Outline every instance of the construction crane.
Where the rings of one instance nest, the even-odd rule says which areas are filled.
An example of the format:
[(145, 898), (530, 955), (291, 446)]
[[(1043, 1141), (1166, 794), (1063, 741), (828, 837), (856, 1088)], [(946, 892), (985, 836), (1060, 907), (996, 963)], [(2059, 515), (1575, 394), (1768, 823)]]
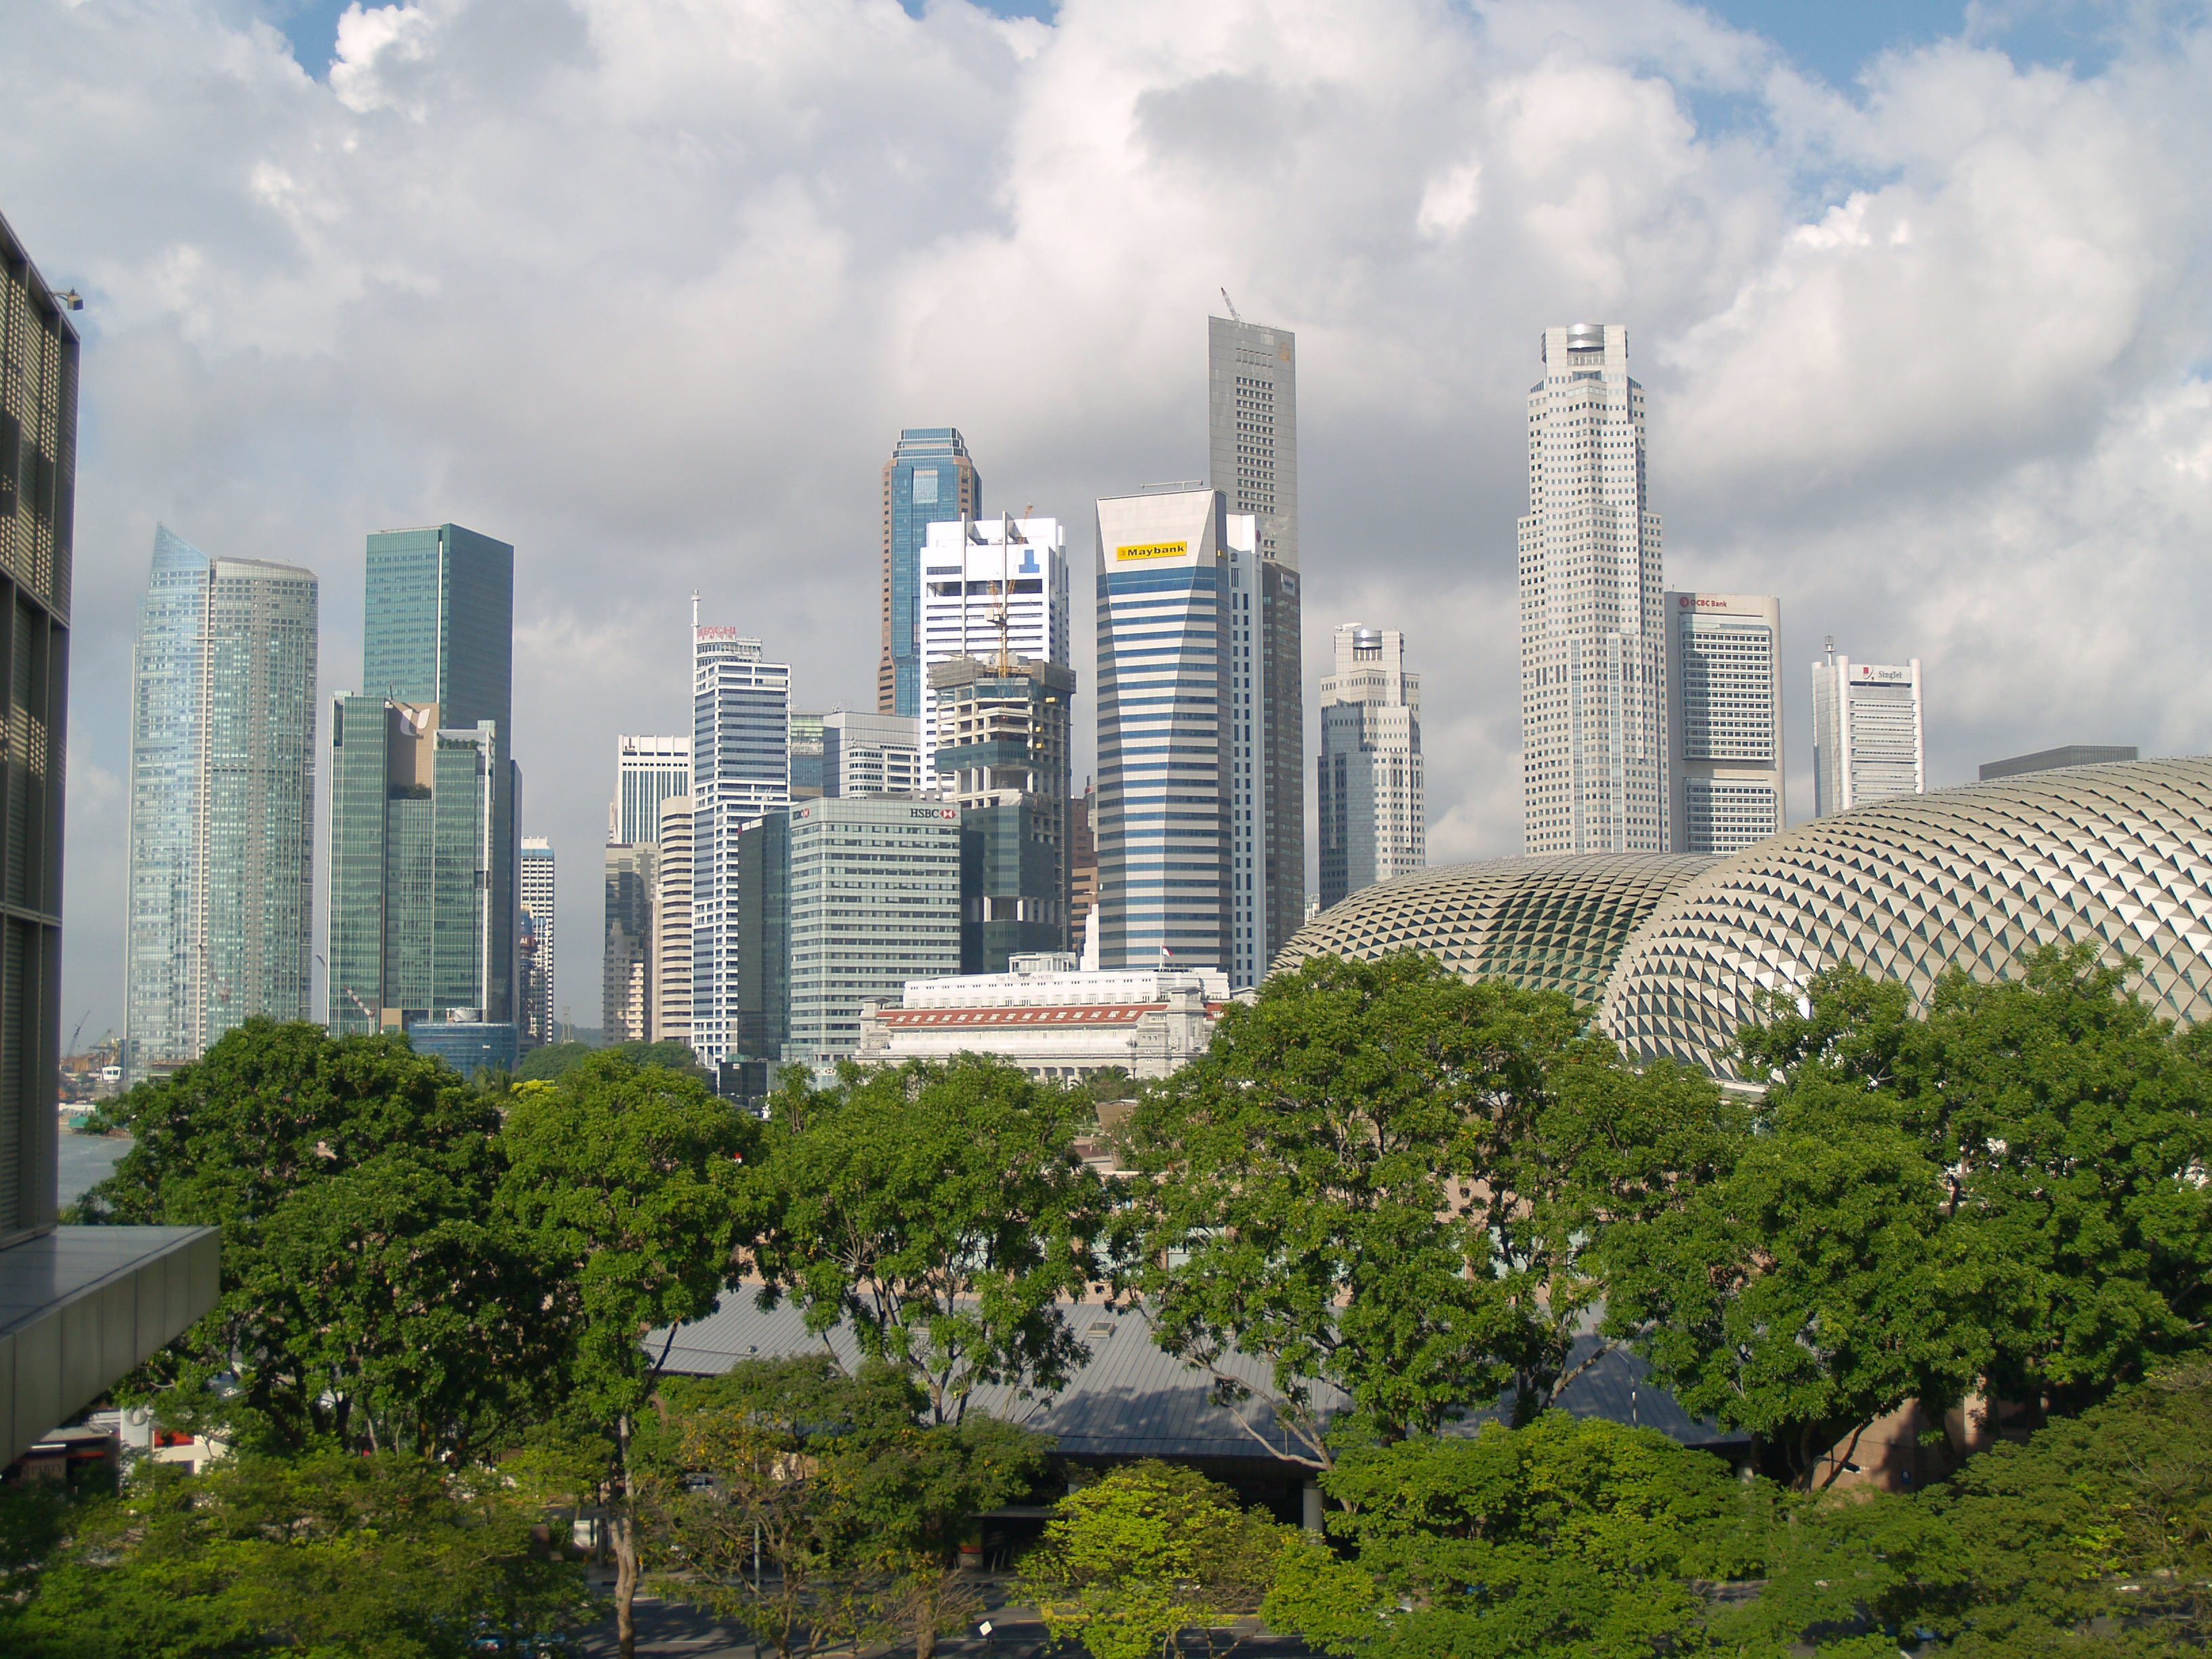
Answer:
[(1225, 287), (1222, 287), (1219, 290), (1232, 320), (1241, 325), (1241, 317), (1230, 297)]
[(89, 1010), (78, 1022), (70, 1037), (69, 1044), (64, 1052), (65, 1058), (74, 1055), (78, 1052), (77, 1046), (82, 1032), (89, 1018)]

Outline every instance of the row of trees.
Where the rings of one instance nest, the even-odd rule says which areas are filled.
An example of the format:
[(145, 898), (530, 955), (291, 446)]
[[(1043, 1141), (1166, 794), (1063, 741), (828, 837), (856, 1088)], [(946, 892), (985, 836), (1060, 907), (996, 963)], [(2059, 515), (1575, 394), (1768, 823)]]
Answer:
[[(781, 1085), (765, 1122), (729, 1109), (690, 1074), (600, 1054), (549, 1079), (477, 1091), (395, 1036), (329, 1038), (316, 1027), (252, 1024), (114, 1109), (137, 1144), (89, 1203), (90, 1219), (221, 1224), (226, 1260), (219, 1307), (129, 1385), (172, 1423), (294, 1462), (328, 1447), (458, 1473), (524, 1449), (612, 1501), (623, 1645), (648, 1524), (707, 1597), (739, 1595), (714, 1529), (755, 1468), (844, 1471), (812, 1487), (793, 1576), (845, 1585), (854, 1629), (896, 1604), (932, 1624), (923, 1559), (941, 1559), (955, 1518), (1000, 1500), (1035, 1462), (972, 1410), (981, 1389), (1049, 1395), (1083, 1360), (1070, 1299), (1111, 1295), (1144, 1309), (1165, 1348), (1211, 1374), (1223, 1399), (1263, 1395), (1327, 1489), (1371, 1528), (1392, 1505), (1358, 1482), (1395, 1458), (1459, 1457), (1435, 1437), (1462, 1413), (1504, 1399), (1512, 1433), (1534, 1437), (1589, 1353), (1586, 1329), (1638, 1349), (1686, 1407), (1756, 1435), (1774, 1470), (1801, 1491), (1834, 1476), (1828, 1449), (1908, 1401), (2008, 1400), (2034, 1420), (2077, 1413), (2203, 1345), (2212, 1258), (2205, 1044), (2159, 1023), (2087, 956), (2044, 952), (1997, 988), (1951, 978), (1922, 1014), (1893, 987), (1832, 974), (1741, 1033), (1744, 1068), (1772, 1082), (1757, 1098), (1663, 1064), (1635, 1069), (1563, 997), (1462, 981), (1430, 959), (1310, 963), (1226, 1013), (1206, 1055), (1144, 1094), (1123, 1135), (1127, 1176), (1106, 1179), (1079, 1156), (1091, 1102), (979, 1059)], [(797, 1303), (817, 1334), (847, 1328), (884, 1395), (829, 1396), (856, 1377), (744, 1375), (719, 1395), (662, 1376), (665, 1333), (734, 1286)], [(876, 1459), (949, 1496), (910, 1525), (838, 1497)], [(703, 1492), (653, 1486), (680, 1467), (714, 1476)], [(808, 1413), (763, 1402), (813, 1389)]]

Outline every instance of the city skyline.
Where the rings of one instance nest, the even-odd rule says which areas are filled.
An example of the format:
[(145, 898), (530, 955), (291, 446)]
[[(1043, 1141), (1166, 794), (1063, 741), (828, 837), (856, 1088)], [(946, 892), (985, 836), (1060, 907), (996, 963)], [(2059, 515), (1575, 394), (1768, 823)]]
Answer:
[[(521, 81), (482, 87), (453, 20), (428, 14), (405, 47), (355, 36), (337, 72), (186, 1), (145, 23), (159, 80), (93, 49), (89, 12), (1, 22), (31, 96), (0, 164), (0, 200), (51, 276), (85, 295), (87, 401), (73, 635), (69, 1020), (119, 1023), (128, 652), (148, 534), (159, 518), (230, 554), (317, 568), (325, 580), (323, 701), (357, 659), (361, 530), (447, 518), (493, 526), (520, 546), (516, 753), (598, 752), (617, 731), (682, 731), (654, 672), (683, 593), (698, 586), (792, 660), (802, 704), (865, 706), (877, 630), (852, 628), (878, 550), (877, 474), (901, 425), (957, 424), (993, 486), (986, 509), (1036, 505), (1078, 526), (1096, 495), (1200, 471), (1206, 419), (1192, 400), (1193, 331), (1225, 285), (1240, 310), (1298, 329), (1303, 539), (1343, 553), (1305, 560), (1310, 679), (1326, 626), (1377, 617), (1437, 644), (1426, 661), (1433, 859), (1510, 851), (1520, 821), (1512, 673), (1491, 643), (1512, 548), (1474, 508), (1515, 483), (1530, 336), (1562, 315), (1625, 319), (1653, 400), (1654, 506), (1666, 514), (1673, 586), (1783, 596), (1785, 661), (1807, 662), (1828, 631), (1870, 659), (1926, 665), (1931, 783), (2090, 731), (2164, 754), (2206, 747), (2190, 571), (2209, 512), (2196, 460), (2212, 421), (2194, 399), (2198, 208), (2153, 183), (2196, 151), (2195, 115), (2175, 91), (2198, 26), (2155, 38), (2118, 19), (2076, 58), (2045, 54), (2004, 21), (1926, 15), (1892, 58), (1855, 58), (1820, 82), (1739, 14), (1660, 6), (1645, 33), (1588, 29), (1565, 10), (1510, 3), (1482, 40), (1465, 16), (1385, 6), (1385, 26), (1322, 21), (1249, 58), (1139, 7), (1112, 33), (1084, 13), (960, 36), (951, 17), (896, 18), (848, 39), (853, 73), (741, 91), (707, 17), (705, 161), (658, 197), (609, 187), (659, 146), (590, 100), (553, 121)], [(563, 187), (568, 227), (631, 257), (577, 263), (526, 218), (569, 128), (611, 161)], [(532, 779), (526, 827), (586, 854), (602, 831), (607, 783)], [(1784, 678), (1791, 817), (1810, 811), (1808, 677)], [(1193, 91), (1218, 75), (1258, 112), (1304, 109), (1312, 142), (1289, 145)], [(873, 177), (826, 134), (858, 130), (913, 151), (913, 178)], [(666, 63), (626, 38), (580, 75), (661, 88)], [(586, 881), (562, 898), (564, 983), (593, 968)], [(951, 62), (979, 76), (957, 130), (933, 122)], [(120, 79), (149, 118), (116, 126), (89, 118)], [(794, 135), (788, 167), (763, 171), (753, 122)], [(252, 66), (216, 104), (192, 90), (229, 61)], [(544, 347), (619, 319), (619, 349)], [(400, 189), (428, 165), (452, 184), (429, 205)], [(2090, 266), (2018, 254), (2093, 247)], [(1097, 258), (1063, 257), (1078, 225)]]

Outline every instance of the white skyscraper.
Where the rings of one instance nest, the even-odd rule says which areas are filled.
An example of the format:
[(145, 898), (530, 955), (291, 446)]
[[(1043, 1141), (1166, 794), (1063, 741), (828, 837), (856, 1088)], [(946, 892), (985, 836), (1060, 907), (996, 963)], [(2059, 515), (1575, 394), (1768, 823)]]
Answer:
[[(1068, 574), (1063, 530), (1058, 520), (1049, 517), (949, 521), (930, 525), (922, 554), (921, 623), (922, 684), (927, 687), (927, 666), (963, 656), (994, 663), (1000, 654), (1002, 604), (1008, 654), (1066, 666), (1070, 665)], [(923, 696), (921, 734), (925, 781), (933, 774), (936, 701)]]
[(676, 796), (661, 801), (648, 975), (651, 1000), (651, 1040), (691, 1042), (692, 869), (693, 800), (690, 796)]
[(820, 717), (822, 733), (822, 794), (827, 798), (850, 798), (894, 793), (918, 793), (925, 787), (920, 735), (921, 722), (915, 717), (839, 709)]
[(739, 898), (738, 836), (746, 823), (789, 805), (789, 666), (765, 661), (762, 641), (740, 636), (733, 627), (693, 627), (695, 723), (692, 749), (693, 844), (693, 992), (690, 1014), (694, 1048), (711, 1068), (732, 1053), (738, 1006), (737, 960), (733, 938)]
[(653, 842), (658, 839), (660, 801), (690, 793), (691, 741), (689, 737), (619, 735), (617, 788), (611, 806), (608, 840), (611, 843), (631, 844)]
[(1724, 855), (1777, 833), (1784, 825), (1784, 758), (1779, 647), (1779, 601), (1775, 597), (1679, 592), (1665, 594), (1669, 800), (1668, 851), (1700, 854)]
[(1425, 866), (1425, 805), (1424, 764), (1421, 752), (1419, 676), (1404, 671), (1403, 633), (1344, 623), (1334, 631), (1334, 671), (1321, 681), (1319, 696), (1322, 733), (1317, 769), (1320, 905), (1325, 908), (1368, 886)]
[(1921, 664), (1917, 658), (1903, 665), (1857, 663), (1836, 655), (1830, 641), (1825, 659), (1813, 664), (1815, 817), (1822, 817), (1868, 803), (1926, 791)]
[(555, 981), (555, 930), (556, 854), (549, 839), (526, 836), (520, 841), (518, 884), (520, 908), (532, 920), (532, 957), (524, 984), (519, 1042), (525, 1049), (552, 1041), (556, 1001)]
[(1224, 494), (1228, 513), (1253, 514), (1259, 520), (1258, 551), (1294, 572), (1298, 568), (1297, 479), (1295, 335), (1287, 330), (1215, 317), (1209, 319), (1209, 437), (1211, 483)]
[(1529, 854), (1665, 850), (1667, 836), (1661, 516), (1646, 509), (1644, 388), (1627, 375), (1627, 331), (1619, 325), (1579, 324), (1546, 330), (1541, 346), (1546, 376), (1528, 393), (1530, 512), (1518, 522), (1526, 846)]

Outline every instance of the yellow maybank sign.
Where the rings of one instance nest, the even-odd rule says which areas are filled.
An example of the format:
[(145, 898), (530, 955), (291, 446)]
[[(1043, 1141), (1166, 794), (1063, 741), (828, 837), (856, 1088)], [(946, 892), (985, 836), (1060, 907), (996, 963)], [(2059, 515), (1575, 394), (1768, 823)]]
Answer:
[(1166, 543), (1119, 546), (1116, 550), (1116, 562), (1145, 560), (1187, 556), (1189, 550), (1187, 540)]

